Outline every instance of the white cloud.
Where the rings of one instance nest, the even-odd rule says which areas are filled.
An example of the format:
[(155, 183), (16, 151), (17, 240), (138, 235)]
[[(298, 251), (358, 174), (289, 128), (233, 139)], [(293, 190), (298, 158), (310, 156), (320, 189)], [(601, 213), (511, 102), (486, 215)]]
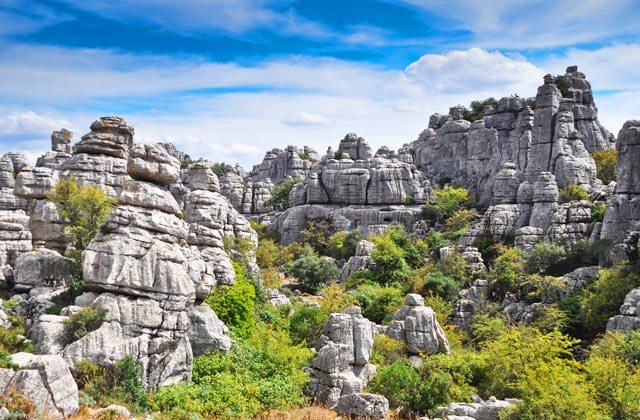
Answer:
[(287, 125), (294, 126), (323, 126), (329, 124), (329, 120), (322, 115), (300, 111), (282, 120), (282, 123)]
[[(426, 13), (439, 15), (444, 21), (445, 29), (459, 29), (472, 32), (472, 45), (488, 48), (508, 48), (521, 50), (529, 48), (553, 48), (597, 41), (623, 35), (636, 35), (640, 29), (640, 22), (636, 17), (640, 8), (636, 0), (568, 0), (564, 1), (550, 0), (522, 0), (516, 1), (500, 0), (488, 1), (466, 0), (388, 0), (393, 2), (406, 4)], [(442, 41), (451, 45), (447, 39)]]
[(429, 54), (423, 56), (406, 68), (407, 74), (423, 83), (430, 89), (436, 92), (468, 92), (482, 90), (493, 90), (500, 89), (507, 94), (517, 92), (531, 92), (539, 84), (544, 72), (520, 56), (508, 57), (497, 51), (491, 52), (477, 48), (473, 48), (466, 50), (455, 50), (443, 55)]
[[(620, 46), (589, 55), (577, 50), (535, 65), (518, 56), (478, 49), (461, 50), (423, 56), (403, 70), (390, 70), (368, 64), (327, 58), (285, 57), (250, 66), (213, 62), (190, 56), (178, 58), (128, 54), (107, 50), (66, 49), (50, 47), (17, 46), (8, 51), (0, 51), (0, 115), (15, 115), (0, 120), (0, 133), (37, 133), (42, 153), (48, 148), (44, 141), (52, 130), (72, 126), (76, 127), (76, 139), (87, 131), (89, 124), (101, 115), (120, 113), (136, 127), (136, 142), (172, 141), (193, 156), (240, 163), (247, 167), (258, 162), (266, 150), (291, 144), (310, 145), (322, 153), (329, 146), (335, 146), (345, 133), (353, 131), (367, 138), (374, 149), (384, 145), (396, 147), (413, 140), (426, 125), (429, 114), (446, 112), (450, 106), (469, 103), (473, 99), (511, 95), (533, 96), (545, 73), (561, 73), (568, 64), (585, 61), (585, 69), (596, 90), (601, 86), (614, 89), (620, 86), (606, 71), (608, 62), (615, 64), (614, 74), (620, 69), (628, 83), (638, 83), (631, 73), (633, 66), (625, 70), (623, 60), (612, 60), (616, 54), (633, 54), (637, 46)], [(633, 112), (632, 97), (608, 95), (596, 98), (604, 124), (614, 132), (621, 125), (619, 116)], [(0, 149), (16, 149), (4, 140), (9, 134), (0, 137)], [(17, 111), (25, 102), (33, 112)], [(224, 88), (225, 94), (212, 92), (210, 88)]]
[(14, 112), (4, 117), (0, 117), (0, 136), (16, 135), (27, 136), (37, 136), (51, 134), (52, 131), (62, 128), (72, 128), (72, 124), (67, 119), (61, 119), (40, 115), (32, 111), (22, 111), (20, 112)]

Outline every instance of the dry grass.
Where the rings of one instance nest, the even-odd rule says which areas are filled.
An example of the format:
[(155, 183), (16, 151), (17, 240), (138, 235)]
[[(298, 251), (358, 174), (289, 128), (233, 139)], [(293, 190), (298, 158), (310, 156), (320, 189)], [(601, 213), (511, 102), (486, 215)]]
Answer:
[(257, 417), (258, 420), (331, 420), (339, 418), (334, 411), (326, 408), (315, 406), (306, 407), (294, 409), (284, 412), (276, 411), (278, 412), (271, 412)]

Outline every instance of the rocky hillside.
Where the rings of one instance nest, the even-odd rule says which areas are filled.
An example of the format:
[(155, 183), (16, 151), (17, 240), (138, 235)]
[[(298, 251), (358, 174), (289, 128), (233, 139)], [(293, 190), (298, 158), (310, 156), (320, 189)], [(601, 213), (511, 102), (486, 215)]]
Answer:
[(600, 124), (590, 82), (574, 65), (561, 76), (546, 75), (534, 98), (514, 96), (450, 108), (448, 115), (433, 114), (418, 138), (396, 151), (383, 147), (374, 153), (365, 139), (350, 132), (323, 156), (309, 147), (273, 149), (249, 173), (236, 165), (192, 159), (171, 144), (135, 144), (133, 127), (120, 117), (101, 117), (78, 142), (66, 128), (51, 134), (52, 147), (31, 167), (24, 156), (9, 151), (0, 158), (0, 276), (3, 286), (0, 319), (0, 406), (3, 416), (79, 417), (250, 418), (316, 404), (342, 415), (364, 418), (383, 418), (387, 416), (479, 419), (518, 418), (638, 418), (640, 395), (640, 267), (640, 121), (627, 121), (616, 137)]

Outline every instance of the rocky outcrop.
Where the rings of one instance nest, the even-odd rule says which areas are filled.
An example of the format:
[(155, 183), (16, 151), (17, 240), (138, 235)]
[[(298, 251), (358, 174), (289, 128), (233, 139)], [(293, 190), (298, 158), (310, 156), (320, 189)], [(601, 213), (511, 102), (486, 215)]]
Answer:
[(351, 417), (371, 419), (386, 419), (389, 411), (389, 404), (387, 398), (381, 395), (357, 393), (346, 395), (340, 398), (333, 410), (339, 414)]
[(18, 291), (28, 291), (34, 288), (42, 288), (57, 289), (67, 286), (73, 275), (72, 261), (62, 256), (57, 252), (49, 249), (40, 249), (24, 253), (17, 258), (14, 271), (14, 288)]
[(640, 231), (640, 120), (630, 120), (625, 123), (618, 135), (616, 146), (618, 153), (618, 159), (616, 168), (617, 182), (615, 193), (607, 199), (607, 205), (600, 236), (601, 238), (610, 240), (614, 245), (613, 249), (609, 258), (611, 262), (617, 260), (638, 258), (637, 247)]
[(349, 259), (342, 268), (340, 274), (340, 282), (346, 282), (351, 275), (359, 271), (363, 271), (373, 266), (374, 262), (372, 256), (374, 245), (373, 243), (365, 240), (357, 242), (355, 256), (350, 257)]
[[(503, 98), (485, 107), (482, 119), (470, 123), (463, 119), (465, 109), (453, 106), (447, 116), (436, 114), (429, 120), (429, 126), (413, 144), (414, 163), (427, 174), (429, 179), (440, 182), (450, 182), (468, 187), (475, 195), (479, 204), (485, 206), (493, 204), (515, 204), (514, 195), (518, 189), (517, 185), (525, 180), (533, 184), (543, 172), (549, 172), (555, 176), (560, 187), (572, 184), (582, 185), (588, 190), (599, 182), (595, 179), (595, 164), (588, 154), (595, 151), (612, 148), (611, 136), (599, 123), (590, 84), (576, 67), (569, 67), (561, 80), (547, 75), (535, 98), (526, 99), (515, 96)], [(557, 85), (563, 86), (564, 97)]]
[(50, 418), (61, 419), (76, 414), (79, 408), (78, 388), (64, 360), (59, 356), (50, 355), (40, 356), (27, 353), (18, 353), (11, 356), (11, 362), (18, 366), (19, 370), (15, 371), (11, 369), (0, 369), (0, 388), (5, 395), (15, 392), (29, 399), (44, 418)]
[(498, 420), (500, 417), (500, 412), (505, 410), (522, 400), (512, 399), (499, 400), (494, 397), (490, 397), (487, 401), (482, 401), (470, 403), (452, 403), (445, 407), (441, 407), (437, 410), (439, 418), (445, 419), (484, 420)]
[(73, 156), (62, 163), (60, 170), (63, 177), (74, 176), (82, 182), (98, 185), (104, 188), (113, 196), (117, 196), (122, 189), (123, 185), (131, 180), (127, 172), (127, 162), (129, 150), (133, 145), (133, 139), (134, 129), (126, 123), (124, 119), (117, 117), (103, 117), (91, 124), (91, 132), (83, 136), (81, 140), (73, 148)]
[(308, 395), (316, 402), (340, 409), (345, 413), (355, 410), (379, 413), (382, 408), (388, 407), (380, 397), (367, 397), (361, 394), (366, 387), (369, 381), (376, 373), (374, 366), (368, 363), (372, 353), (374, 329), (374, 324), (362, 316), (358, 307), (350, 307), (342, 314), (332, 313), (325, 324), (323, 333), (317, 344), (318, 352), (311, 362), (310, 375), (311, 379), (307, 391)]
[(408, 294), (405, 298), (405, 304), (398, 310), (394, 313), (393, 320), (382, 332), (387, 335), (405, 343), (407, 351), (412, 354), (419, 354), (424, 353), (431, 354), (442, 352), (449, 353), (450, 350), (448, 341), (436, 318), (435, 313), (431, 308), (424, 306), (424, 299), (419, 294)]
[(366, 160), (372, 157), (371, 149), (365, 139), (356, 135), (355, 133), (348, 133), (340, 142), (336, 153), (341, 156), (344, 154), (348, 155), (348, 158), (354, 160)]
[(456, 326), (463, 330), (468, 329), (472, 323), (473, 317), (487, 302), (489, 289), (487, 280), (475, 280), (472, 287), (460, 291), (460, 299), (455, 303), (454, 308), (453, 321)]
[(38, 158), (36, 165), (36, 167), (46, 167), (52, 169), (57, 169), (61, 164), (72, 156), (72, 149), (71, 142), (73, 137), (73, 133), (63, 128), (59, 131), (54, 131), (51, 136), (51, 150), (44, 155)]
[(204, 304), (192, 306), (188, 312), (190, 324), (189, 326), (188, 335), (194, 357), (202, 355), (209, 351), (218, 350), (227, 351), (231, 349), (232, 341), (228, 334), (228, 329), (225, 324), (221, 321), (210, 307)]
[(276, 185), (281, 183), (288, 179), (294, 178), (305, 179), (314, 163), (320, 159), (316, 151), (306, 146), (302, 149), (290, 145), (284, 150), (274, 149), (266, 154), (261, 164), (254, 166), (248, 179), (252, 182), (263, 182), (269, 180)]
[(620, 308), (620, 314), (609, 319), (606, 329), (608, 331), (628, 331), (640, 329), (640, 288), (635, 288), (627, 294), (621, 307)]

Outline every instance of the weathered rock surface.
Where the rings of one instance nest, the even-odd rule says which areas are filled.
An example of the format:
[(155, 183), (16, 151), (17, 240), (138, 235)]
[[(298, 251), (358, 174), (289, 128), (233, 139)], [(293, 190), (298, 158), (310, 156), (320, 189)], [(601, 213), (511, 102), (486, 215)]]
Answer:
[(612, 261), (631, 258), (637, 257), (638, 232), (640, 231), (640, 120), (630, 120), (625, 123), (618, 135), (616, 146), (618, 153), (618, 160), (616, 168), (617, 182), (615, 193), (607, 199), (607, 206), (600, 235), (601, 239), (609, 239), (615, 245), (609, 258)]
[(627, 294), (623, 303), (620, 309), (620, 315), (617, 315), (609, 319), (606, 327), (607, 331), (612, 331), (616, 330), (623, 331), (637, 330), (640, 329), (640, 288), (635, 288)]
[(24, 253), (19, 256), (16, 261), (14, 273), (15, 289), (19, 291), (27, 291), (37, 287), (45, 287), (54, 289), (66, 286), (73, 276), (72, 264), (71, 260), (62, 256), (56, 251), (45, 249), (40, 249)]
[(340, 397), (334, 409), (338, 414), (355, 417), (355, 418), (378, 419), (386, 419), (389, 411), (389, 404), (387, 398), (381, 395), (373, 394), (355, 393)]
[(362, 239), (356, 246), (356, 255), (349, 258), (349, 259), (342, 268), (340, 274), (340, 282), (346, 282), (351, 275), (359, 271), (363, 271), (371, 267), (374, 263), (372, 256), (371, 257), (374, 247), (374, 243)]
[(520, 402), (520, 400), (512, 399), (499, 400), (494, 397), (490, 397), (487, 401), (468, 403), (452, 403), (445, 407), (438, 408), (438, 416), (443, 419), (499, 420), (500, 416), (500, 412)]
[[(317, 345), (318, 352), (311, 362), (310, 374), (311, 378), (307, 391), (308, 395), (316, 402), (327, 405), (333, 408), (338, 406), (339, 402), (343, 397), (354, 394), (360, 394), (366, 387), (369, 381), (375, 374), (375, 367), (368, 363), (372, 353), (374, 324), (362, 316), (358, 307), (350, 307), (342, 314), (335, 313), (330, 315), (328, 320), (325, 324), (323, 333)], [(369, 406), (380, 407), (379, 403), (371, 401), (365, 405), (364, 400), (360, 407)], [(343, 399), (342, 408), (348, 401)], [(357, 400), (359, 397), (349, 397)]]
[(263, 182), (269, 180), (276, 185), (281, 183), (288, 179), (294, 178), (305, 179), (312, 167), (314, 162), (318, 161), (319, 157), (316, 151), (306, 146), (302, 149), (290, 145), (284, 150), (274, 149), (266, 154), (261, 164), (254, 166), (250, 174), (249, 178), (251, 182)]
[(405, 305), (395, 312), (391, 324), (383, 330), (383, 333), (406, 343), (406, 348), (409, 353), (414, 354), (426, 353), (431, 354), (442, 352), (449, 353), (449, 343), (435, 316), (435, 312), (431, 308), (424, 306), (424, 299), (419, 294), (408, 294), (405, 298)]
[(189, 339), (194, 357), (202, 355), (209, 351), (218, 350), (227, 351), (231, 349), (232, 341), (228, 334), (228, 329), (224, 323), (220, 320), (212, 309), (205, 304), (192, 306), (188, 312), (190, 323), (188, 333)]

